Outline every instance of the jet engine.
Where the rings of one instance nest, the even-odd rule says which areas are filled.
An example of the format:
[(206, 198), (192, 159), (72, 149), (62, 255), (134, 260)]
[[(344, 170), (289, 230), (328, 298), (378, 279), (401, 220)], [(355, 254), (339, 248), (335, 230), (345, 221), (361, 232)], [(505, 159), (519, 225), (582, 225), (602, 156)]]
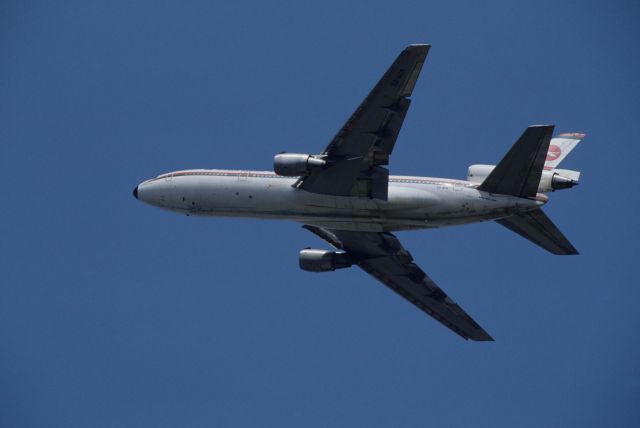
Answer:
[[(580, 173), (579, 171), (560, 169), (554, 169), (550, 170), (543, 170), (539, 186), (538, 191), (543, 193), (557, 190), (570, 188), (578, 184)], [(469, 166), (468, 171), (467, 180), (476, 183), (482, 183), (495, 167), (495, 165), (486, 165), (479, 164)]]
[(346, 268), (352, 266), (353, 262), (347, 253), (341, 252), (337, 252), (315, 249), (302, 249), (299, 254), (299, 262), (300, 268), (306, 271), (317, 272), (333, 271), (337, 269)]
[(570, 188), (578, 184), (580, 173), (576, 171), (566, 170), (556, 170), (544, 171), (543, 172), (539, 186), (539, 192), (545, 192)]
[(286, 153), (276, 154), (274, 158), (274, 172), (279, 175), (284, 176), (301, 176), (311, 171), (323, 168), (326, 164), (326, 161), (318, 157), (306, 154)]
[(491, 165), (475, 164), (477, 165), (472, 165), (468, 167), (467, 180), (476, 183), (482, 183), (484, 180), (491, 172), (495, 167), (495, 165)]

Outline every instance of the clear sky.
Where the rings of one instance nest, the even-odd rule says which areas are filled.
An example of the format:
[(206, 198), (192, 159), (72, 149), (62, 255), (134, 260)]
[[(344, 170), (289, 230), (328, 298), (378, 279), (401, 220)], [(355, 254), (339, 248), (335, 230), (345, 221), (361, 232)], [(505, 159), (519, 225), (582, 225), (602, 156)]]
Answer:
[[(0, 258), (0, 427), (419, 426), (458, 427), (632, 427), (640, 418), (639, 266), (638, 137), (640, 86), (640, 8), (637, 2), (524, 2), (326, 1), (318, 2), (102, 1), (4, 1), (0, 3), (0, 160), (2, 183)], [(304, 246), (327, 247), (296, 223), (183, 217), (138, 203), (130, 194), (136, 183), (163, 172), (187, 168), (236, 168), (270, 170), (273, 154), (283, 151), (318, 153), (407, 43), (433, 44), (390, 164), (392, 173), (464, 178), (469, 163), (496, 163), (529, 124), (554, 123), (557, 131), (589, 134), (562, 166), (583, 171), (581, 186), (553, 194), (545, 211), (583, 254), (576, 257), (554, 257), (495, 223), (397, 234), (419, 264), (497, 340), (493, 343), (466, 342), (357, 269), (317, 275), (299, 270), (297, 254)]]

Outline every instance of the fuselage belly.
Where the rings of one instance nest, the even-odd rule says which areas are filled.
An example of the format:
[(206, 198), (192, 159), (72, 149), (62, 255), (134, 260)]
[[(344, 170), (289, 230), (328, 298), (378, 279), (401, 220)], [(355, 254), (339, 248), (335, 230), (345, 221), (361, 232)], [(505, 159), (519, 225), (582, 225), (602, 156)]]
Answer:
[(430, 228), (493, 220), (536, 208), (547, 202), (544, 197), (532, 199), (490, 194), (477, 190), (475, 184), (467, 181), (422, 177), (392, 176), (389, 181), (388, 200), (384, 201), (370, 198), (336, 196), (313, 193), (293, 187), (296, 178), (281, 177), (269, 172), (253, 171), (191, 170), (165, 174), (140, 184), (137, 189), (139, 199), (155, 206), (189, 215), (242, 217), (272, 219), (286, 219), (338, 229), (379, 232), (384, 231)]

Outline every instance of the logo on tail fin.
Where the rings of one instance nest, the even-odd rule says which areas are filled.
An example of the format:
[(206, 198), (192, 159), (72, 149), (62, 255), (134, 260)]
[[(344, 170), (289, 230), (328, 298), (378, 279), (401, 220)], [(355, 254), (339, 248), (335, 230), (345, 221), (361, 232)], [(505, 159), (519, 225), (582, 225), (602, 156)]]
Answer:
[(546, 157), (546, 161), (553, 161), (559, 158), (562, 153), (562, 151), (560, 147), (552, 143), (549, 147), (548, 152)]
[(558, 167), (565, 157), (572, 151), (585, 135), (580, 133), (563, 133), (552, 139), (551, 139), (547, 155), (545, 161), (545, 169), (550, 170)]

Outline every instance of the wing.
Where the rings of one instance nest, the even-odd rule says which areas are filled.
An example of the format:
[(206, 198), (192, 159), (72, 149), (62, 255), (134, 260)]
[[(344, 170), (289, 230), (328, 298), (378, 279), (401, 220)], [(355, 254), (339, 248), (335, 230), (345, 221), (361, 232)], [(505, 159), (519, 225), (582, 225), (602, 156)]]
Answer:
[(410, 97), (429, 49), (430, 45), (411, 45), (404, 49), (380, 80), (339, 131), (321, 155), (328, 165), (325, 169), (311, 172), (303, 176), (296, 182), (295, 186), (311, 192), (341, 196), (359, 196), (387, 200), (388, 170), (382, 166), (387, 164), (410, 104)]
[(360, 232), (326, 229), (315, 226), (305, 225), (304, 227), (317, 235), (338, 249), (343, 250), (353, 258), (358, 266), (403, 297), (428, 314), (464, 338), (479, 341), (493, 341), (492, 337), (481, 328), (463, 309), (454, 302), (414, 263), (411, 255), (393, 234), (385, 233)]

